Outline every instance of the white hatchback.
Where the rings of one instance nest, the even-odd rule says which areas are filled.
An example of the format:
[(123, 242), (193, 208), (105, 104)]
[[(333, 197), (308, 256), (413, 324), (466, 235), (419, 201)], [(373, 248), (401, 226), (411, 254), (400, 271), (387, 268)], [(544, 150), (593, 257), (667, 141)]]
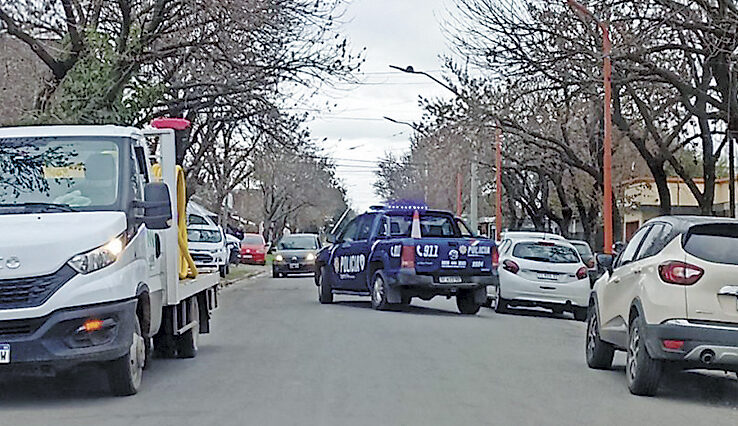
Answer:
[(501, 247), (499, 274), (499, 285), (493, 288), (497, 300), (495, 310), (499, 313), (507, 312), (509, 306), (536, 306), (552, 309), (554, 313), (571, 312), (577, 320), (585, 321), (590, 292), (590, 284), (588, 270), (574, 246), (565, 240), (557, 238), (552, 239), (522, 238), (503, 241)]

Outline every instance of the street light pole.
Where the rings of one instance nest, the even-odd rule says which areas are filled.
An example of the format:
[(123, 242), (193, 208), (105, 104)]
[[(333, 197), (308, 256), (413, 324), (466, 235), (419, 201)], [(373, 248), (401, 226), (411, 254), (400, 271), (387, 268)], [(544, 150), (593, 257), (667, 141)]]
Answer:
[[(473, 147), (473, 159), (471, 164), (471, 168), (470, 209), (470, 225), (476, 233), (478, 230), (478, 185), (477, 176), (478, 160), (476, 147)], [(427, 72), (415, 70), (413, 66), (401, 67), (393, 65), (389, 65), (390, 68), (403, 72), (411, 74), (417, 74), (425, 76), (454, 94), (458, 98), (464, 100), (469, 105), (470, 103), (455, 89)], [(392, 121), (397, 121), (384, 117)]]
[(602, 48), (604, 60), (603, 65), (604, 103), (604, 130), (603, 153), (603, 208), (604, 242), (604, 253), (611, 254), (613, 242), (612, 201), (612, 179), (611, 174), (612, 140), (612, 128), (611, 99), (612, 95), (611, 78), (612, 71), (611, 66), (611, 43), (609, 31), (609, 23), (598, 18), (581, 4), (575, 0), (566, 0), (573, 11), (583, 18), (588, 18), (596, 22), (602, 32), (603, 40)]

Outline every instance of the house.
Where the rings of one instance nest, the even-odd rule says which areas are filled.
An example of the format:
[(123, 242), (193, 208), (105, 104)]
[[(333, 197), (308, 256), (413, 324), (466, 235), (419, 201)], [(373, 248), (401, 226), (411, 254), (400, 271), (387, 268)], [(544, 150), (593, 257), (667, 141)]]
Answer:
[[(623, 215), (623, 228), (622, 241), (628, 241), (635, 231), (646, 221), (660, 215), (660, 206), (657, 188), (652, 178), (640, 178), (631, 180), (625, 183), (622, 203)], [(701, 211), (697, 200), (681, 178), (671, 177), (667, 181), (669, 186), (671, 198), (672, 214), (679, 215), (699, 215)], [(713, 211), (716, 216), (730, 216), (729, 178), (716, 179)], [(701, 192), (704, 188), (704, 180), (696, 177), (694, 181)]]

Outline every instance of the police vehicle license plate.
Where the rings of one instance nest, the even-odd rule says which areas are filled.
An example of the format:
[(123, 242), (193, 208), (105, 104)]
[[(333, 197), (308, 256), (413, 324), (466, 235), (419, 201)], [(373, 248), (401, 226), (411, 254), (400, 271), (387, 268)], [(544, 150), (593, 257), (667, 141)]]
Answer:
[(9, 364), (10, 362), (10, 345), (8, 344), (0, 344), (0, 364)]
[(461, 283), (463, 279), (459, 276), (440, 276), (439, 278), (439, 282), (442, 283)]
[(291, 269), (297, 269), (301, 266), (297, 263), (291, 263), (290, 266)]
[(538, 279), (551, 280), (557, 280), (558, 278), (557, 274), (545, 273), (538, 273), (537, 275)]

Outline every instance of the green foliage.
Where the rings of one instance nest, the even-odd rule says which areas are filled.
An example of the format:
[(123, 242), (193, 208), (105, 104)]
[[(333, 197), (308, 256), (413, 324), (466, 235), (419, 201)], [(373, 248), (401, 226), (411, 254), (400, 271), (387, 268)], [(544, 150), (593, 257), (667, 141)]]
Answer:
[[(94, 31), (89, 31), (84, 34), (87, 48), (81, 57), (60, 83), (54, 95), (44, 110), (36, 113), (31, 122), (37, 124), (133, 124), (143, 111), (150, 109), (152, 105), (163, 97), (165, 90), (164, 84), (150, 84), (128, 76), (128, 68), (134, 66), (126, 62), (124, 55), (119, 55), (115, 50), (114, 42), (109, 35)], [(119, 86), (114, 83), (121, 79), (131, 80)]]

